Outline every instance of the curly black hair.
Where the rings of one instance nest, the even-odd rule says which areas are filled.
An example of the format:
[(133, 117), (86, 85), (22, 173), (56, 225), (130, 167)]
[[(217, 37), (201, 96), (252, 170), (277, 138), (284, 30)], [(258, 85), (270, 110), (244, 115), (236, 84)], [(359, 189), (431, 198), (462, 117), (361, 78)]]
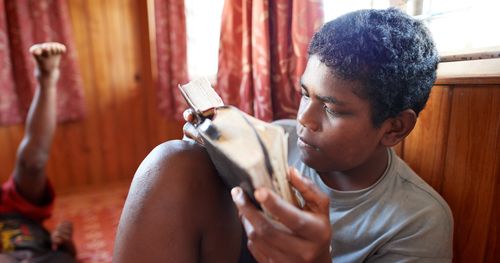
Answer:
[(324, 24), (321, 28), (313, 37), (308, 50), (310, 56), (315, 55), (337, 76), (345, 79), (359, 81), (361, 85), (359, 95), (370, 102), (372, 110), (372, 121), (374, 126), (378, 126), (388, 118), (397, 116), (400, 112), (406, 109), (412, 109), (418, 115), (425, 105), (432, 87), (436, 78), (436, 71), (439, 60), (438, 54), (429, 31), (422, 23), (397, 9), (391, 8), (383, 10), (372, 9), (355, 11), (344, 15)]

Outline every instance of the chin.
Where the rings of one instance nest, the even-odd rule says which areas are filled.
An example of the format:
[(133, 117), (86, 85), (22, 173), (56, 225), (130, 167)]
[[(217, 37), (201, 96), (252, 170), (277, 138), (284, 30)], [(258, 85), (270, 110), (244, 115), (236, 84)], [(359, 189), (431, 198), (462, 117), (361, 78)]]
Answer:
[(323, 158), (314, 157), (304, 154), (301, 151), (300, 156), (301, 160), (304, 164), (313, 169), (317, 172), (319, 173), (323, 172), (342, 171), (347, 170), (346, 168), (335, 164), (332, 160), (322, 159)]
[(302, 162), (309, 167), (319, 172), (320, 171), (327, 171), (329, 170), (326, 166), (321, 163), (325, 161), (318, 158), (314, 158), (311, 156), (304, 154), (301, 151), (300, 157)]

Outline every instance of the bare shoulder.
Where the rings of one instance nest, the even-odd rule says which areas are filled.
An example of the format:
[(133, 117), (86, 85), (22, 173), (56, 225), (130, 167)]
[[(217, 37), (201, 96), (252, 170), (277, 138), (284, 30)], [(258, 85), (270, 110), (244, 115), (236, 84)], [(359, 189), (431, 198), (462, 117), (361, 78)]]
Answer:
[[(133, 179), (120, 221), (116, 240), (114, 260), (118, 262), (137, 262), (149, 259), (155, 262), (164, 261), (168, 259), (174, 262), (199, 262), (199, 257), (212, 258), (214, 262), (234, 261), (239, 254), (240, 247), (238, 241), (241, 237), (241, 230), (236, 212), (231, 201), (229, 190), (225, 188), (218, 176), (204, 148), (190, 142), (175, 140), (166, 142), (156, 147), (144, 160), (139, 167)], [(223, 248), (229, 246), (224, 255), (222, 251), (218, 252), (218, 247)]]

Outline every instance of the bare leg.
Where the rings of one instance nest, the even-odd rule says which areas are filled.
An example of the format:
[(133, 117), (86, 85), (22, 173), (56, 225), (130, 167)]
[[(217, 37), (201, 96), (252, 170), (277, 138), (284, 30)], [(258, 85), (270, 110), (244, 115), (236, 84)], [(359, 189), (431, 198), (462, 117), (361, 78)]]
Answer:
[(202, 262), (206, 263), (215, 262), (219, 263), (232, 262), (237, 262), (242, 250), (242, 228), (229, 192), (216, 172), (205, 150), (197, 144), (183, 141), (168, 141), (155, 148), (140, 165), (134, 177), (121, 217), (115, 241), (113, 261), (124, 263), (133, 262)]
[(46, 186), (46, 180), (45, 169), (49, 154), (52, 142), (56, 124), (56, 84), (59, 77), (59, 65), (61, 56), (66, 50), (64, 45), (57, 43), (43, 43), (31, 47), (30, 52), (34, 57), (36, 61), (36, 70), (35, 74), (39, 84), (29, 110), (26, 125), (26, 129), (25, 134), (17, 152), (17, 158), (14, 173), (14, 179), (19, 192), (28, 200), (36, 204), (42, 204), (44, 201), (44, 190)]

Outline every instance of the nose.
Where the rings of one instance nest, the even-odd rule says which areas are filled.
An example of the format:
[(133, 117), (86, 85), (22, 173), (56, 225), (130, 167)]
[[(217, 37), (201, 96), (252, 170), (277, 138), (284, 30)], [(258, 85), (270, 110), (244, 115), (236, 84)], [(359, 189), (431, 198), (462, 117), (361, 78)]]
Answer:
[(302, 99), (300, 105), (298, 113), (297, 120), (302, 126), (310, 130), (315, 132), (319, 130), (320, 126), (320, 124), (319, 120), (320, 116), (319, 112), (315, 112), (314, 107), (314, 103), (309, 100)]

